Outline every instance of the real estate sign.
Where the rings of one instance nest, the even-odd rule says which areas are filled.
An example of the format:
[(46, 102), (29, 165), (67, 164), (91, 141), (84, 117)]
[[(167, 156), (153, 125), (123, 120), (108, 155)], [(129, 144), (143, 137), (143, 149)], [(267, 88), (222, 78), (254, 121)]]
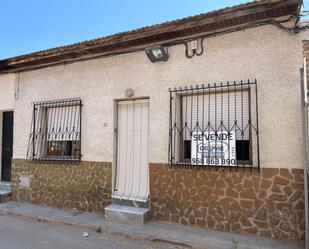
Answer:
[(236, 164), (236, 151), (235, 132), (220, 131), (216, 132), (211, 131), (206, 133), (198, 132), (193, 132), (191, 142), (191, 163), (194, 165), (205, 165), (232, 166)]

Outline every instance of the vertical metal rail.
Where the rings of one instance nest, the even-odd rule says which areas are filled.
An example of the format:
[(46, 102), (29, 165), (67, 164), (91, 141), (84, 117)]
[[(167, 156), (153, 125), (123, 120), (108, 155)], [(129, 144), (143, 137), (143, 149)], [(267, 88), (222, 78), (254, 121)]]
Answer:
[(304, 68), (300, 68), (301, 90), (301, 95), (302, 117), (303, 138), (304, 154), (304, 184), (305, 206), (305, 248), (308, 249), (309, 247), (308, 220), (308, 167), (308, 105), (306, 101), (306, 96), (304, 95), (308, 93), (305, 92), (305, 69), (306, 63), (304, 63)]
[(173, 97), (171, 89), (169, 89), (170, 95), (170, 104), (169, 102), (170, 107), (169, 110), (170, 108), (169, 123), (169, 145), (168, 160), (172, 165), (173, 161), (173, 155), (172, 148), (173, 150), (172, 145), (172, 121), (173, 123), (172, 118), (173, 120), (172, 111), (172, 103)]
[(256, 104), (255, 102), (256, 108), (256, 130), (257, 138), (256, 136), (257, 142), (257, 163), (258, 169), (260, 172), (260, 157), (259, 140), (259, 126), (258, 111), (259, 111), (258, 106), (258, 95), (257, 84), (257, 80), (255, 78), (255, 92)]
[(33, 129), (32, 133), (33, 131), (32, 144), (33, 148), (32, 155), (33, 160), (35, 157), (35, 144), (36, 136), (35, 138), (36, 134), (35, 131), (36, 127), (35, 129), (36, 123), (36, 104), (33, 104)]
[(82, 101), (83, 100), (79, 100), (79, 125), (80, 125), (79, 130), (79, 145), (78, 143), (79, 149), (78, 147), (79, 151), (79, 161), (81, 160), (82, 154), (82, 133), (81, 135), (82, 127), (82, 104), (83, 106)]
[[(118, 138), (119, 130), (119, 122), (118, 124), (119, 119), (118, 114), (119, 116), (119, 112), (118, 108), (119, 108), (118, 104), (118, 100), (115, 100), (114, 105), (114, 115), (115, 113), (114, 122), (114, 140), (115, 142), (114, 147), (114, 151), (116, 151), (116, 154), (114, 158), (115, 165), (114, 166), (114, 185), (113, 192), (115, 192), (117, 191), (118, 187), (117, 180), (118, 180), (117, 176), (118, 172), (118, 156), (119, 152), (118, 150), (119, 136)], [(113, 194), (115, 193), (111, 193)]]

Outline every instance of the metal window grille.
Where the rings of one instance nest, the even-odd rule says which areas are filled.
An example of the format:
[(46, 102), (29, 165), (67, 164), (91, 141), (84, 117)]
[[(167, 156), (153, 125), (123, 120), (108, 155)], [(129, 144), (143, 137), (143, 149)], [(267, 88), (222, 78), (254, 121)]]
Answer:
[(212, 167), (243, 168), (259, 169), (260, 165), (259, 152), (258, 109), (257, 80), (249, 81), (232, 82), (184, 87), (169, 89), (170, 97), (169, 142), (169, 165), (176, 166)]
[(36, 161), (60, 161), (77, 162), (81, 160), (81, 124), (82, 102), (80, 98), (71, 98), (69, 99), (52, 100), (32, 103), (33, 105), (33, 112), (31, 128), (28, 145), (27, 158)]

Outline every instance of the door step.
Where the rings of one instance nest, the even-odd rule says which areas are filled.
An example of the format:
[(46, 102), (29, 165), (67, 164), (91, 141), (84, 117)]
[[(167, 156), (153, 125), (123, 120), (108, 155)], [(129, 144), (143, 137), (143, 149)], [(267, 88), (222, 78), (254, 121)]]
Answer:
[(11, 193), (11, 192), (3, 194), (3, 192), (2, 194), (0, 190), (0, 203), (8, 202), (12, 200)]
[(130, 222), (142, 224), (146, 222), (148, 219), (149, 208), (144, 208), (127, 206), (114, 204), (112, 204), (106, 207), (105, 208), (105, 215), (106, 219), (111, 220), (125, 221)]
[(0, 203), (6, 202), (11, 200), (11, 186), (10, 182), (0, 182)]

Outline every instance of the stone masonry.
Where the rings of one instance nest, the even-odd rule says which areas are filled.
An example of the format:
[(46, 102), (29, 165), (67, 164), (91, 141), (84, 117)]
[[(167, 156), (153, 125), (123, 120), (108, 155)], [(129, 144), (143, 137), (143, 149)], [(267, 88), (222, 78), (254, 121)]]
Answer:
[[(82, 210), (97, 212), (103, 211), (105, 206), (111, 204), (112, 180), (112, 164), (101, 162), (82, 162), (75, 164), (62, 164), (34, 163), (30, 161), (15, 159), (12, 164), (12, 195), (13, 199), (24, 202), (28, 202), (56, 207), (71, 208), (75, 208)], [(20, 187), (20, 176), (28, 176), (30, 180), (30, 187)]]
[(182, 224), (211, 228), (216, 230), (264, 236), (282, 240), (304, 240), (304, 218), (303, 169), (292, 169), (266, 168), (259, 171), (241, 170), (235, 171), (219, 170), (172, 168), (165, 164), (150, 164), (150, 201), (151, 215), (153, 219)]

